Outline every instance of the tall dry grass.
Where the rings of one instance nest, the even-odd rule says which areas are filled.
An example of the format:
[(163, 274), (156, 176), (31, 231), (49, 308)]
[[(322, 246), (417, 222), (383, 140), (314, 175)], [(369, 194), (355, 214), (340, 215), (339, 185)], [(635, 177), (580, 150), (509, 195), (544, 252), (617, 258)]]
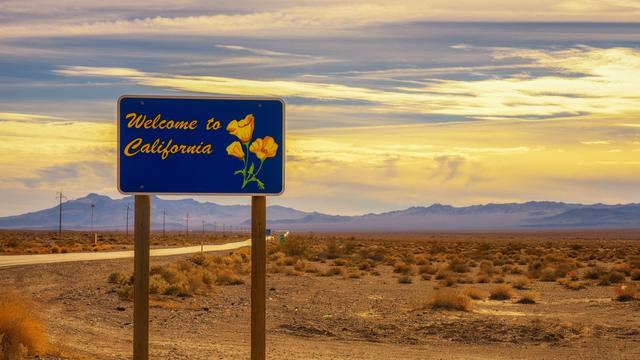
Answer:
[(27, 356), (40, 356), (46, 353), (49, 347), (44, 326), (39, 317), (36, 311), (36, 307), (32, 301), (15, 291), (9, 290), (0, 294), (0, 359), (7, 360), (23, 359)]

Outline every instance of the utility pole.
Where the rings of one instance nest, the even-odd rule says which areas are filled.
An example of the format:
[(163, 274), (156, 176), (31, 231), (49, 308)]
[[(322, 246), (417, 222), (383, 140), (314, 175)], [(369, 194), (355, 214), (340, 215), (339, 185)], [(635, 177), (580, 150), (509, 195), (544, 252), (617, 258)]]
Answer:
[(129, 215), (130, 207), (131, 206), (127, 205), (126, 210), (126, 236), (130, 235), (129, 234)]
[(217, 223), (218, 222), (214, 221), (214, 235), (217, 235)]
[(65, 199), (61, 189), (61, 191), (56, 193), (56, 195), (59, 200), (59, 227), (58, 232), (60, 236), (62, 233), (62, 201), (64, 197)]
[(93, 217), (94, 213), (95, 203), (91, 203), (90, 205), (91, 209), (91, 233), (93, 233)]
[(187, 213), (186, 216), (186, 235), (188, 238), (189, 232), (189, 213)]
[(166, 233), (165, 229), (165, 225), (166, 211), (167, 210), (163, 209), (163, 231), (162, 229), (163, 238), (164, 238)]
[(203, 218), (202, 223), (202, 232), (203, 236), (201, 238), (201, 255), (203, 252), (204, 239), (205, 227), (205, 222)]

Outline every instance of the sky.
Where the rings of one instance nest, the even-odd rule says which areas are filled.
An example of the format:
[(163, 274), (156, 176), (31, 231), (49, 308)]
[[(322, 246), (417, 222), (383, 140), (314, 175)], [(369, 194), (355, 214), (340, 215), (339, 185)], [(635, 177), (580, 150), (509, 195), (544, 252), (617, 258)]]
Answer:
[[(544, 200), (587, 203), (619, 203), (640, 202), (640, 42), (640, 0), (472, 1), (251, 1), (215, 2), (192, 0), (155, 1), (0, 0), (0, 217), (54, 206), (60, 188), (70, 200), (94, 192), (120, 198), (115, 186), (116, 140), (116, 99), (123, 94), (196, 95), (262, 95), (283, 97), (287, 101), (286, 192), (268, 203), (333, 214), (362, 214), (436, 203), (463, 205)], [(250, 199), (234, 197), (198, 197), (202, 200), (228, 204), (246, 204)]]

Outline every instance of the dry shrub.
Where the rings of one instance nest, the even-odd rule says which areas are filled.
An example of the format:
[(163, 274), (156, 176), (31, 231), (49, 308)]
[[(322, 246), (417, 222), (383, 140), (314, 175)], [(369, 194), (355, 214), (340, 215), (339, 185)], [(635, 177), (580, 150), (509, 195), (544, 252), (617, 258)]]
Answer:
[(432, 279), (432, 276), (429, 274), (422, 274), (421, 276), (422, 280), (428, 281)]
[(411, 284), (412, 282), (412, 278), (409, 276), (405, 275), (398, 278), (398, 282), (401, 284)]
[(438, 269), (437, 267), (431, 264), (424, 264), (420, 266), (418, 270), (419, 274), (426, 274), (433, 275), (437, 273)]
[(491, 277), (488, 275), (483, 273), (476, 276), (475, 282), (478, 283), (488, 283), (491, 281)]
[(460, 257), (456, 257), (456, 258), (451, 259), (448, 265), (448, 269), (451, 271), (458, 273), (464, 273), (469, 272), (470, 268), (465, 259)]
[(640, 269), (636, 269), (632, 271), (630, 275), (631, 276), (631, 280), (638, 281), (640, 281)]
[(245, 284), (241, 277), (230, 269), (226, 268), (221, 268), (216, 272), (217, 278), (214, 282), (219, 285), (236, 285)]
[(27, 356), (39, 356), (44, 354), (49, 349), (44, 327), (35, 311), (35, 305), (28, 299), (16, 292), (3, 290), (3, 292), (0, 296), (0, 358), (8, 360), (21, 359)]
[(411, 275), (415, 274), (415, 268), (414, 266), (401, 261), (394, 263), (394, 271), (395, 273), (399, 273), (405, 275)]
[(298, 259), (294, 265), (294, 269), (297, 271), (303, 272), (308, 266), (308, 262), (302, 259)]
[(436, 291), (426, 305), (432, 309), (452, 310), (459, 311), (471, 311), (473, 307), (473, 303), (470, 298), (463, 294), (457, 291), (449, 289), (442, 289)]
[(169, 285), (160, 274), (155, 274), (150, 276), (149, 283), (149, 292), (152, 294), (163, 294), (166, 290)]
[(615, 300), (620, 301), (625, 301), (640, 300), (640, 289), (636, 285), (630, 284), (625, 284), (614, 287)]
[(583, 277), (585, 279), (593, 280), (597, 280), (603, 275), (607, 274), (608, 272), (609, 271), (605, 268), (601, 266), (595, 266), (589, 268), (584, 272)]
[(482, 300), (486, 299), (489, 295), (490, 294), (486, 291), (475, 287), (465, 287), (463, 290), (463, 294), (474, 300)]
[(202, 253), (199, 253), (189, 258), (190, 261), (197, 265), (203, 266), (207, 266), (209, 265), (211, 261), (209, 257), (208, 257)]
[(289, 256), (286, 256), (282, 261), (285, 266), (292, 266), (296, 263), (297, 259), (293, 257)]
[(517, 303), (524, 304), (535, 304), (539, 296), (538, 292), (532, 291), (526, 291), (528, 292), (524, 292), (520, 298), (517, 302)]
[(293, 235), (289, 235), (286, 239), (284, 243), (280, 245), (280, 249), (288, 256), (303, 257), (307, 255), (309, 250), (309, 245), (308, 241), (301, 237)]
[(584, 289), (586, 288), (586, 284), (584, 282), (580, 281), (562, 281), (564, 282), (560, 282), (563, 286), (570, 290), (574, 290), (575, 291), (579, 290)]
[(617, 264), (612, 267), (612, 270), (615, 271), (622, 273), (628, 276), (629, 275), (630, 275), (632, 270), (631, 265), (630, 265), (626, 263), (620, 263), (622, 264)]
[(336, 241), (335, 240), (328, 243), (323, 254), (326, 259), (335, 259), (341, 256), (342, 254), (341, 250)]
[(443, 286), (450, 287), (455, 286), (458, 281), (458, 279), (454, 274), (450, 273), (440, 280), (440, 284)]
[(342, 258), (338, 258), (334, 260), (333, 265), (336, 266), (343, 266), (347, 265), (347, 260)]
[(128, 279), (123, 273), (119, 272), (112, 272), (108, 277), (108, 282), (114, 284), (119, 284), (123, 285), (127, 283)]
[(320, 274), (323, 276), (341, 276), (344, 274), (344, 270), (342, 268), (338, 267), (330, 267), (324, 272)]
[(490, 290), (490, 299), (495, 300), (507, 300), (511, 299), (514, 295), (513, 288), (512, 290), (511, 286), (504, 284), (503, 284), (496, 286)]
[(479, 268), (480, 272), (481, 272), (489, 276), (493, 275), (494, 271), (492, 262), (487, 260), (484, 260), (480, 262)]
[(542, 281), (549, 282), (556, 281), (557, 279), (556, 271), (555, 267), (547, 266), (540, 271), (539, 280)]
[(512, 285), (515, 288), (520, 290), (529, 289), (531, 285), (531, 281), (526, 277), (522, 276), (520, 276), (513, 280)]
[(121, 300), (127, 300), (132, 301), (134, 297), (133, 290), (133, 286), (131, 285), (124, 285), (123, 287), (119, 288), (116, 292)]
[(307, 265), (304, 269), (304, 272), (309, 273), (320, 273), (320, 268), (316, 267), (318, 266)]
[(617, 271), (612, 271), (606, 274), (602, 275), (601, 275), (598, 281), (598, 285), (605, 286), (610, 285), (614, 283), (618, 283), (622, 282), (626, 279), (625, 278), (624, 274)]

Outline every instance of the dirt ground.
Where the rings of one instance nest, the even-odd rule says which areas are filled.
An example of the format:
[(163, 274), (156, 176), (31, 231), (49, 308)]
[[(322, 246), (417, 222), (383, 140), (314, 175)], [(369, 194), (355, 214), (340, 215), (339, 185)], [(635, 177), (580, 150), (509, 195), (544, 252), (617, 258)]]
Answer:
[[(536, 304), (520, 304), (515, 301), (477, 300), (471, 312), (433, 310), (424, 304), (441, 284), (434, 279), (424, 280), (414, 274), (411, 283), (400, 283), (392, 265), (380, 264), (375, 275), (366, 274), (357, 278), (277, 271), (267, 274), (267, 350), (269, 359), (608, 359), (640, 359), (640, 301), (613, 301), (613, 286), (589, 286), (581, 290), (571, 290), (556, 282), (533, 281), (530, 288), (540, 294)], [(132, 272), (132, 259), (118, 260), (36, 265), (0, 269), (0, 288), (17, 288), (39, 304), (51, 342), (58, 347), (63, 358), (126, 359), (131, 357), (132, 319), (132, 302), (118, 298), (115, 285), (106, 282), (108, 275), (115, 271)], [(151, 315), (151, 359), (249, 359), (250, 289), (248, 277), (244, 275), (245, 285), (216, 286), (210, 294), (183, 298), (171, 296), (153, 296)], [(640, 244), (632, 239), (638, 234), (625, 234), (624, 249), (636, 249)], [(152, 258), (152, 265), (168, 264), (186, 256)], [(412, 245), (433, 241), (432, 237), (416, 236)], [(365, 241), (395, 244), (393, 238), (379, 239), (370, 238)], [(491, 283), (473, 283), (474, 287), (488, 290), (496, 285)], [(319, 262), (320, 267), (334, 266), (329, 262)], [(467, 285), (457, 284), (453, 288), (462, 288)]]

